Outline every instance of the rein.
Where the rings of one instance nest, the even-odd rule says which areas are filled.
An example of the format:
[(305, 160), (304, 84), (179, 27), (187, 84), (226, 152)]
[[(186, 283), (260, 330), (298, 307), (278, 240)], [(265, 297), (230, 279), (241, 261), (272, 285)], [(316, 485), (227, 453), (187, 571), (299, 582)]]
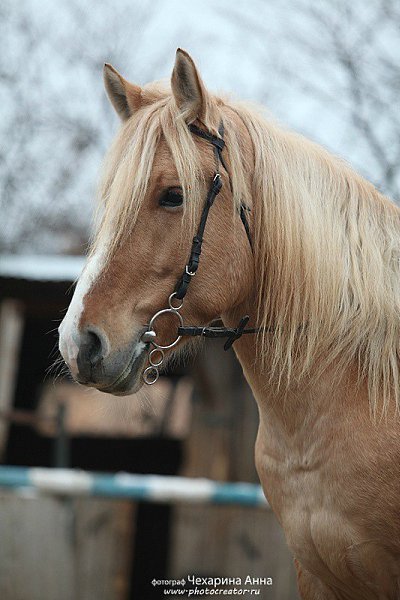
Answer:
[[(255, 334), (261, 330), (257, 328), (245, 328), (250, 318), (247, 314), (242, 318), (236, 328), (205, 326), (184, 326), (183, 319), (180, 312), (191, 281), (197, 271), (199, 264), (205, 228), (210, 210), (222, 187), (222, 180), (220, 172), (221, 164), (228, 176), (229, 184), (232, 191), (232, 182), (222, 154), (225, 144), (223, 137), (224, 133), (223, 122), (219, 128), (220, 137), (215, 136), (193, 124), (189, 124), (190, 131), (195, 135), (207, 141), (213, 146), (215, 162), (215, 172), (210, 186), (208, 190), (197, 231), (192, 243), (189, 259), (181, 276), (178, 281), (174, 291), (169, 297), (168, 303), (169, 307), (156, 312), (151, 319), (147, 329), (141, 337), (141, 341), (154, 347), (149, 350), (148, 357), (149, 366), (143, 371), (143, 379), (146, 384), (151, 385), (159, 379), (159, 368), (162, 364), (165, 356), (164, 351), (177, 345), (183, 336), (194, 337), (199, 336), (211, 338), (227, 338), (223, 350), (228, 350), (236, 340), (245, 334)], [(177, 338), (169, 344), (162, 345), (156, 342), (157, 335), (153, 325), (159, 317), (168, 314), (177, 319)], [(240, 217), (252, 251), (253, 247), (247, 215), (249, 208), (241, 203), (240, 210)]]

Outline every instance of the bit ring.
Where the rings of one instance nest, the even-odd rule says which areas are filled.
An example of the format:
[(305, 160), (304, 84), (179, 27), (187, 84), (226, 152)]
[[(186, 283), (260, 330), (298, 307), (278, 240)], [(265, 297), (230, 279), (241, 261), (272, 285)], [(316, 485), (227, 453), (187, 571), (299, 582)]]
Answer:
[[(164, 353), (163, 349), (155, 348), (149, 353), (148, 357), (149, 363), (152, 367), (156, 368), (160, 366), (163, 362), (164, 358)], [(153, 358), (157, 353), (160, 355), (160, 359), (158, 361)]]
[[(149, 326), (148, 325), (149, 330), (154, 330), (154, 323), (158, 317), (164, 314), (170, 314), (176, 316), (178, 320), (181, 327), (183, 327), (183, 319), (179, 312), (174, 309), (169, 308), (165, 309), (159, 311), (154, 315), (150, 321)], [(153, 346), (154, 345), (156, 349), (160, 350), (164, 350), (169, 349), (175, 346), (180, 340), (182, 336), (178, 335), (174, 341), (170, 343), (165, 345), (159, 344), (154, 340), (151, 342)]]
[(142, 376), (144, 381), (147, 385), (152, 385), (156, 383), (159, 377), (159, 373), (158, 369), (154, 366), (148, 366), (144, 371)]
[(178, 301), (180, 300), (180, 302), (179, 306), (173, 306), (172, 302), (175, 297), (176, 297), (176, 292), (173, 292), (169, 297), (168, 302), (170, 309), (177, 311), (178, 311), (182, 308), (184, 300), (184, 299), (177, 299)]

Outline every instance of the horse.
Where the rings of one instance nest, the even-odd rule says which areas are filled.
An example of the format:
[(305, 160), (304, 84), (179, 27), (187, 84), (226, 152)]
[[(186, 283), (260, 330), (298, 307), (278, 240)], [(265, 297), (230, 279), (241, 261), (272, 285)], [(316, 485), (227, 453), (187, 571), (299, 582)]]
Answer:
[[(140, 86), (128, 82), (108, 63), (104, 68), (105, 89), (122, 125), (104, 163), (96, 228), (85, 269), (79, 279), (69, 309), (59, 328), (61, 354), (77, 382), (116, 395), (131, 394), (157, 377), (157, 364), (182, 352), (189, 345), (184, 323), (198, 324), (192, 329), (205, 331), (215, 318), (221, 319), (257, 403), (260, 420), (255, 452), (256, 466), (264, 492), (282, 528), (296, 565), (299, 592), (303, 600), (400, 599), (400, 437), (399, 432), (400, 246), (399, 208), (344, 162), (315, 143), (275, 123), (255, 106), (210, 93), (190, 55), (178, 48), (169, 86), (161, 82)], [(250, 317), (248, 336), (237, 324), (244, 314)]]

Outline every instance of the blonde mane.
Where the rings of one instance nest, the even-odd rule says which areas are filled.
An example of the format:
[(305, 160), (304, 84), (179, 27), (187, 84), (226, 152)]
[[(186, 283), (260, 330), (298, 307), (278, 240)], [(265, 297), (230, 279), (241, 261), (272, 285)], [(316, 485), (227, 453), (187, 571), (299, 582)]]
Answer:
[[(203, 125), (216, 134), (220, 120), (224, 120), (226, 149), (233, 184), (234, 208), (242, 202), (253, 205), (255, 266), (258, 297), (257, 325), (266, 329), (258, 340), (263, 367), (269, 376), (266, 382), (285, 386), (334, 367), (340, 376), (350, 365), (356, 364), (361, 382), (367, 379), (371, 409), (375, 414), (380, 400), (383, 411), (393, 397), (399, 409), (400, 282), (399, 262), (400, 246), (399, 209), (348, 166), (317, 145), (266, 120), (254, 109), (240, 103), (228, 103), (210, 96)], [(109, 256), (132, 228), (147, 191), (157, 146), (162, 135), (170, 148), (187, 201), (183, 218), (192, 218), (199, 203), (205, 202), (201, 162), (194, 139), (170, 94), (159, 91), (159, 100), (139, 110), (122, 128), (108, 156), (101, 191), (104, 207), (94, 247), (107, 239)], [(253, 148), (253, 156), (245, 156), (238, 118), (245, 127)]]

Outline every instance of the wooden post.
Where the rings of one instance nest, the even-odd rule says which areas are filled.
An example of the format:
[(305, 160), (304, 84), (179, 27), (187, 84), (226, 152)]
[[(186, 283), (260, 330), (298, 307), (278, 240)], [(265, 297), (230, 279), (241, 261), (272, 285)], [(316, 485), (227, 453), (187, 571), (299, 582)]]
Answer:
[[(0, 412), (9, 411), (12, 407), (15, 389), (18, 366), (18, 362), (24, 322), (22, 306), (20, 302), (11, 299), (7, 299), (0, 304)], [(6, 446), (9, 424), (6, 420), (0, 420), (0, 459), (1, 461)]]
[(128, 600), (129, 586), (134, 513), (136, 505), (130, 502), (92, 498), (66, 498), (43, 495), (19, 495), (0, 491), (0, 600)]

